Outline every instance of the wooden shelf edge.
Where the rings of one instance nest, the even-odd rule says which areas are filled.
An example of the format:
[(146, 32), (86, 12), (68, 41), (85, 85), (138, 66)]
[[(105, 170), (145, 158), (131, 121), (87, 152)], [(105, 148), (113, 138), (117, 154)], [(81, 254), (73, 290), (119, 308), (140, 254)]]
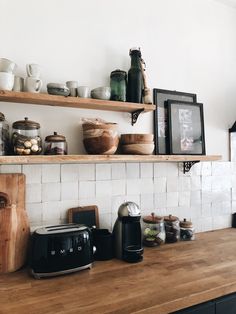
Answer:
[(138, 110), (145, 110), (142, 112), (150, 112), (155, 110), (156, 106), (154, 105), (124, 102), (101, 100), (89, 98), (71, 97), (67, 97), (55, 95), (51, 95), (44, 93), (39, 93), (19, 92), (0, 90), (0, 101), (4, 102), (17, 103), (21, 103), (39, 105), (53, 106), (64, 107), (69, 107), (81, 109), (87, 109), (102, 110), (122, 112), (127, 112), (132, 113)]
[(190, 155), (183, 155), (179, 156), (171, 155), (58, 155), (54, 156), (42, 155), (36, 156), (0, 156), (0, 165), (9, 164), (52, 164), (75, 163), (89, 163), (126, 162), (173, 162), (196, 161), (215, 161), (220, 160), (222, 156), (218, 155)]

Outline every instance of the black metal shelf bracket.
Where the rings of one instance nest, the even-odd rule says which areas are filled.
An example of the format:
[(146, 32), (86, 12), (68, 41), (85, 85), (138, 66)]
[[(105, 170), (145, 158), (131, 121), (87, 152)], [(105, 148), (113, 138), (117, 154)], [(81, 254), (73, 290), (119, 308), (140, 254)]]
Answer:
[(184, 174), (190, 171), (191, 167), (196, 163), (200, 162), (201, 161), (184, 161), (183, 164), (183, 172)]
[(145, 109), (140, 109), (138, 110), (137, 110), (131, 113), (131, 121), (132, 127), (137, 121), (139, 116), (144, 110)]

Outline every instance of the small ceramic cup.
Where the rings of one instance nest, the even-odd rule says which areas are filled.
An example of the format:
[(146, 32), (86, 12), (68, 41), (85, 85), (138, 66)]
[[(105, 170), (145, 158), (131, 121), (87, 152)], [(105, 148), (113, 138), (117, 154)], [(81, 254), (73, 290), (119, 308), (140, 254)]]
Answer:
[(4, 72), (0, 72), (0, 90), (6, 90), (11, 91), (13, 87), (14, 83), (14, 75), (12, 73)]
[(5, 72), (9, 73), (14, 74), (14, 72), (17, 66), (16, 65), (14, 62), (8, 59), (4, 58), (0, 58), (0, 72)]
[(31, 77), (26, 77), (25, 79), (24, 86), (24, 90), (27, 92), (35, 93), (39, 93), (42, 87), (42, 80), (37, 78)]
[(75, 97), (77, 96), (77, 92), (78, 82), (76, 81), (68, 81), (67, 80), (66, 85), (70, 90), (70, 94), (69, 96)]
[(41, 73), (40, 66), (37, 64), (27, 64), (26, 66), (26, 70), (28, 77), (39, 78)]
[(77, 91), (78, 97), (87, 98), (91, 97), (90, 96), (90, 88), (87, 86), (79, 86), (77, 89)]
[(19, 92), (24, 90), (24, 78), (19, 76), (15, 76), (14, 79), (13, 91)]

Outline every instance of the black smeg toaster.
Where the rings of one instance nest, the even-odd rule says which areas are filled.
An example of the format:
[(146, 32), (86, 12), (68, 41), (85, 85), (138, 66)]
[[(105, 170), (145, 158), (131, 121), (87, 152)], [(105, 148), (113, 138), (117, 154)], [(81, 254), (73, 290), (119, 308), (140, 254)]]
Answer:
[(66, 224), (62, 225), (57, 225), (44, 227), (36, 229), (32, 235), (31, 240), (29, 262), (32, 275), (36, 278), (46, 277), (59, 275), (73, 272), (92, 267), (94, 249), (92, 241), (92, 233), (88, 226), (76, 224)]

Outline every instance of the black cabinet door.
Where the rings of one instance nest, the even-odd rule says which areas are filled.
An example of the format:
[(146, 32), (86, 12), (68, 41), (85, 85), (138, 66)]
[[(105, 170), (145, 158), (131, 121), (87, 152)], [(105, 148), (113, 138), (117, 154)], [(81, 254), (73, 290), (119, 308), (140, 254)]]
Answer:
[(234, 294), (235, 295), (231, 295), (224, 297), (221, 299), (216, 300), (216, 314), (236, 314), (236, 295)]
[[(203, 304), (201, 304), (188, 308), (172, 313), (173, 314), (215, 314), (215, 302), (211, 301), (208, 302)], [(226, 311), (224, 314), (228, 314)], [(233, 313), (236, 314), (236, 312)]]

